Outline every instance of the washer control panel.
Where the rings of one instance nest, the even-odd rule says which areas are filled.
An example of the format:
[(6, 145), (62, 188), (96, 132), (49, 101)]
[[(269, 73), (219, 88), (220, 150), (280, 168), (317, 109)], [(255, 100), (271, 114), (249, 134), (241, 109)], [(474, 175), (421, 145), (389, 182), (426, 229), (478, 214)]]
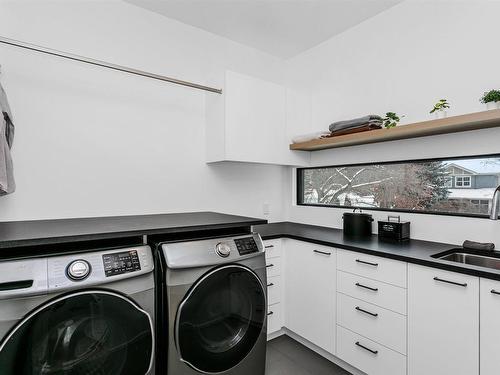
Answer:
[(103, 258), (104, 269), (106, 277), (137, 271), (141, 270), (141, 267), (137, 250), (130, 250), (126, 251), (117, 253), (105, 254), (101, 257)]
[(83, 280), (89, 276), (91, 272), (91, 265), (85, 260), (79, 260), (81, 259), (72, 261), (67, 267), (66, 272), (67, 276), (71, 279), (75, 281), (79, 281)]

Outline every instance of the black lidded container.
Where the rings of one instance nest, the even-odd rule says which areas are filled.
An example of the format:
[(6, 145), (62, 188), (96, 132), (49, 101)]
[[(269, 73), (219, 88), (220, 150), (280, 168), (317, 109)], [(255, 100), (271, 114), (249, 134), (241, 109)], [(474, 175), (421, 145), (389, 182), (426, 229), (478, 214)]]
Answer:
[[(384, 239), (398, 241), (405, 241), (410, 239), (410, 221), (402, 222), (399, 216), (388, 216), (387, 221), (378, 221), (378, 232), (379, 238)], [(397, 221), (393, 221), (390, 219), (397, 219)]]
[(353, 212), (345, 213), (343, 215), (343, 231), (345, 236), (360, 238), (366, 237), (370, 237), (372, 234), (372, 223), (374, 220), (371, 214), (362, 213), (361, 210), (357, 213), (355, 208)]

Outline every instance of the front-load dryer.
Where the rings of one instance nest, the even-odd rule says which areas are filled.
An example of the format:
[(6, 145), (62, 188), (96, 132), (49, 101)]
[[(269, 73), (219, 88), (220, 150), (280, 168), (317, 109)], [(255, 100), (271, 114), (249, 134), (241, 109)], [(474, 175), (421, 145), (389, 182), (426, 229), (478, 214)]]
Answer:
[(173, 243), (165, 243), (160, 246), (165, 268), (164, 288), (164, 319), (168, 320), (165, 330), (168, 334), (166, 347), (162, 349), (167, 354), (166, 375), (190, 375), (201, 374), (238, 375), (265, 375), (267, 310), (266, 306), (266, 270), (264, 248), (259, 234), (249, 234), (244, 236)]
[(137, 246), (128, 248), (87, 252), (77, 254), (16, 260), (3, 260), (0, 264), (0, 374), (7, 375), (152, 375), (154, 371), (155, 338), (154, 333), (154, 285), (152, 252), (149, 246)]

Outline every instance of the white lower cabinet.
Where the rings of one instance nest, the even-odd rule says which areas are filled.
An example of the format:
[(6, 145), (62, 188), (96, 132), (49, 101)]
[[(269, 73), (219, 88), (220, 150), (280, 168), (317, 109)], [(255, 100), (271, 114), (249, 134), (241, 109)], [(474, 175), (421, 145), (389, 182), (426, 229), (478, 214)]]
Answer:
[(281, 265), (282, 261), (281, 258), (269, 258), (271, 259), (266, 259), (267, 277), (268, 278), (281, 275)]
[(337, 303), (337, 323), (341, 326), (353, 331), (384, 345), (402, 354), (406, 355), (406, 345), (407, 341), (406, 330), (406, 316), (394, 312), (351, 297), (338, 292)]
[(282, 298), (281, 297), (282, 290), (281, 285), (281, 276), (277, 275), (279, 276), (275, 276), (267, 278), (268, 303), (268, 305), (272, 305), (281, 302)]
[(395, 286), (375, 280), (362, 277), (362, 276), (344, 272), (339, 270), (337, 273), (337, 291), (384, 308), (394, 311), (403, 315), (406, 315), (407, 307), (407, 289)]
[(283, 326), (283, 291), (282, 282), (283, 278), (282, 267), (282, 239), (276, 239), (274, 240), (268, 240), (264, 241), (266, 256), (267, 286), (267, 300), (268, 310), (267, 333), (272, 334), (279, 331)]
[(285, 326), (290, 330), (330, 353), (335, 354), (335, 304), (336, 282), (336, 249), (295, 240), (285, 240), (285, 247), (285, 306)]
[(283, 326), (318, 347), (369, 375), (500, 375), (498, 356), (500, 339), (500, 282), (448, 271), (333, 248), (295, 240), (286, 239), (269, 248), (268, 263), (269, 332), (277, 331)]
[(479, 375), (479, 278), (471, 276), (410, 264), (408, 270), (408, 375)]
[(486, 279), (480, 279), (480, 346), (481, 350), (480, 355), (480, 370), (481, 375), (498, 375), (500, 372), (499, 366), (500, 344), (500, 282)]
[(275, 303), (277, 304), (269, 305), (268, 308), (268, 327), (267, 332), (268, 334), (273, 333), (279, 331), (282, 327), (282, 304), (280, 303)]
[[(406, 374), (406, 356), (389, 349), (386, 347), (342, 327), (337, 327), (337, 354), (339, 358), (369, 375), (402, 375)], [(440, 375), (440, 374), (429, 373), (426, 375)]]

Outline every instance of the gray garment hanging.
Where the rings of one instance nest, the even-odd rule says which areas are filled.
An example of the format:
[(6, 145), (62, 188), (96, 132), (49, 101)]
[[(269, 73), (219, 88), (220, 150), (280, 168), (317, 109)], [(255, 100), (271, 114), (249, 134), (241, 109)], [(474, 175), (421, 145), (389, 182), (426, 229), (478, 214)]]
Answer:
[(1, 84), (0, 85), (0, 114), (3, 116), (0, 116), (0, 196), (14, 192), (16, 187), (14, 178), (12, 157), (11, 156), (10, 150), (13, 144), (14, 134), (14, 127), (12, 115), (6, 94)]

